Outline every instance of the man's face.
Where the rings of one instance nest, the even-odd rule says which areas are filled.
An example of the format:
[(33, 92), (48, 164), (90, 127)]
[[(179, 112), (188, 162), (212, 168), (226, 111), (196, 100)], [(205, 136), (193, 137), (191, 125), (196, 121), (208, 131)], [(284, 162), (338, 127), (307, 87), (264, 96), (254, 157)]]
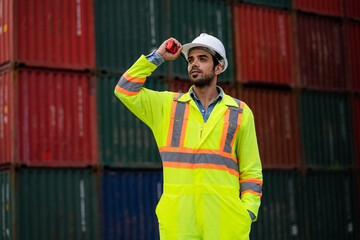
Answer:
[(209, 86), (213, 80), (215, 76), (214, 64), (212, 56), (210, 53), (202, 49), (198, 49), (196, 48), (192, 50), (191, 50), (188, 56), (188, 73), (191, 81), (195, 86), (200, 87)]

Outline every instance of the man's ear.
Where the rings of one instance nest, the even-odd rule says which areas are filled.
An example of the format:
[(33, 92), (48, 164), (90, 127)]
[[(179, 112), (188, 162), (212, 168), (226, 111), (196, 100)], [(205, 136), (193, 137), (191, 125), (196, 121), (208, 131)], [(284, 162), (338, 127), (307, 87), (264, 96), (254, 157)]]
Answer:
[(215, 68), (215, 74), (218, 75), (222, 72), (223, 66), (220, 64), (218, 64)]

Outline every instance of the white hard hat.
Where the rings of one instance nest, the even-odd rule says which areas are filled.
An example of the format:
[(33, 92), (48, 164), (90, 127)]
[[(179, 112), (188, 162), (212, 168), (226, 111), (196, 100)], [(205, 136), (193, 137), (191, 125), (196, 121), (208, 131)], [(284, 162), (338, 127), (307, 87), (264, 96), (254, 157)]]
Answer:
[(217, 38), (208, 34), (204, 33), (202, 33), (190, 43), (184, 44), (183, 46), (182, 53), (184, 54), (186, 61), (188, 58), (188, 54), (190, 49), (197, 47), (202, 47), (210, 50), (209, 52), (214, 56), (216, 56), (216, 53), (220, 55), (222, 59), (217, 59), (219, 62), (223, 67), (222, 72), (224, 72), (228, 66), (228, 62), (226, 56), (225, 48), (221, 41)]

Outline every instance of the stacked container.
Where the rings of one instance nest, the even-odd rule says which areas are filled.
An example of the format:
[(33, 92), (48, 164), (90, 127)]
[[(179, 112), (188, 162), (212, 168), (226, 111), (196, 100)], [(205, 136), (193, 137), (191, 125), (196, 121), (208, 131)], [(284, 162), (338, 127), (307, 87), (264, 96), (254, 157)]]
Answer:
[(0, 163), (1, 212), (1, 230), (0, 239), (100, 239), (97, 184), (97, 176), (90, 168), (98, 165), (98, 153), (96, 89), (95, 78), (89, 73), (95, 70), (95, 46), (93, 1), (38, 1), (2, 0), (0, 5)]

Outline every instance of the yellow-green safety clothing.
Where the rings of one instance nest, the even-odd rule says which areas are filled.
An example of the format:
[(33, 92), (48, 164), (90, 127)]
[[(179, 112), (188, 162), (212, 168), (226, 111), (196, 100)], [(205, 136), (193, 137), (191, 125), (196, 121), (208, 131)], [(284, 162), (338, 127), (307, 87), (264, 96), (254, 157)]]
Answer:
[(181, 95), (173, 92), (159, 92), (143, 88), (144, 81), (158, 67), (151, 63), (142, 55), (137, 61), (120, 79), (113, 93), (138, 117), (152, 129), (163, 161), (164, 186), (162, 196), (156, 209), (159, 223), (160, 236), (161, 240), (189, 240), (194, 239), (215, 240), (241, 240), (248, 239), (252, 220), (247, 210), (251, 211), (257, 217), (262, 191), (262, 169), (258, 149), (253, 116), (251, 110), (245, 103), (224, 94), (223, 100), (216, 104), (206, 124), (199, 110), (189, 93)]

